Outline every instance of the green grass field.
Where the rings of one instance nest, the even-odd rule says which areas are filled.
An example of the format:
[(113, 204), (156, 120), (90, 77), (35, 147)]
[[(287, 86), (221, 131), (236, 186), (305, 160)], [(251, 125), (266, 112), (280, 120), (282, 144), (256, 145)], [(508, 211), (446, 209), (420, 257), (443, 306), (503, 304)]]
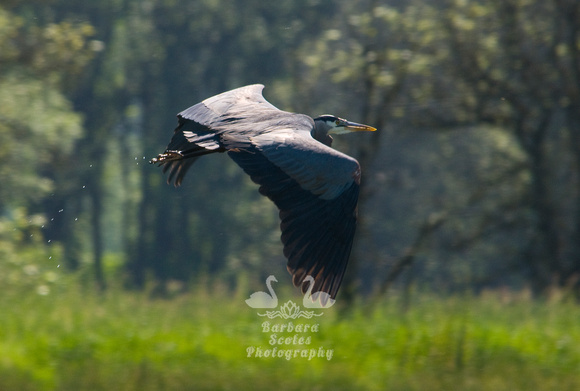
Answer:
[[(112, 288), (102, 295), (73, 279), (51, 286), (50, 293), (28, 289), (3, 289), (0, 299), (0, 390), (365, 390), (580, 390), (580, 306), (555, 295), (543, 301), (534, 301), (524, 293), (492, 292), (475, 297), (438, 297), (424, 293), (414, 293), (406, 310), (402, 309), (401, 298), (394, 294), (371, 303), (356, 302), (349, 309), (337, 308), (325, 309), (320, 317), (283, 320), (261, 317), (244, 303), (249, 291), (228, 294), (224, 289), (201, 289), (166, 299), (152, 299), (149, 294)], [(325, 357), (267, 358), (246, 357), (249, 346), (273, 349), (269, 342), (273, 333), (261, 331), (265, 319), (274, 324), (319, 324), (318, 332), (279, 332), (276, 337), (311, 337), (309, 345), (275, 345), (280, 349), (323, 349), (334, 351), (331, 360)], [(278, 293), (283, 303), (289, 299), (301, 305), (300, 296), (293, 290)]]

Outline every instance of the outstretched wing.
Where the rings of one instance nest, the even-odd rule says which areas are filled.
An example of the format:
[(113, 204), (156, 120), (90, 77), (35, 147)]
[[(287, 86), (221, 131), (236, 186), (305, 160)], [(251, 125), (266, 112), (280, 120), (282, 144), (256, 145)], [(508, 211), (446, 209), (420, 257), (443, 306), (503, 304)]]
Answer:
[(258, 123), (261, 130), (268, 130), (279, 126), (304, 128), (310, 130), (313, 125), (312, 120), (308, 116), (281, 111), (267, 101), (262, 95), (263, 85), (257, 84), (238, 88), (209, 98), (183, 111), (178, 114), (178, 125), (171, 140), (164, 153), (157, 156), (151, 162), (163, 165), (163, 173), (169, 171), (168, 182), (174, 181), (176, 186), (179, 186), (188, 170), (199, 157), (208, 154), (246, 146), (248, 142), (249, 135), (255, 133)]
[(219, 94), (209, 98), (179, 113), (177, 117), (181, 120), (190, 120), (207, 127), (219, 127), (226, 119), (226, 123), (238, 117), (247, 118), (255, 118), (256, 115), (263, 115), (268, 112), (279, 112), (281, 111), (271, 104), (263, 97), (262, 92), (264, 85), (256, 84), (242, 87)]
[(261, 93), (264, 85), (251, 85), (226, 92), (207, 99), (185, 110), (178, 114), (179, 124), (166, 151), (151, 162), (164, 164), (164, 171), (170, 170), (169, 181), (175, 179), (176, 186), (180, 184), (187, 170), (199, 156), (210, 153), (228, 151), (229, 156), (245, 170), (260, 187), (260, 192), (271, 199), (280, 210), (282, 237), (288, 270), (293, 275), (293, 283), (305, 292), (309, 286), (303, 280), (309, 275), (315, 279), (312, 292), (325, 291), (334, 299), (341, 284), (351, 250), (356, 224), (356, 208), (359, 190), (360, 167), (357, 161), (315, 140), (310, 136), (315, 123), (310, 117), (279, 110), (264, 99)]
[(312, 139), (306, 131), (281, 131), (251, 137), (253, 148), (228, 152), (229, 156), (241, 166), (260, 187), (260, 193), (270, 198), (280, 210), (281, 225), (284, 254), (288, 260), (287, 269), (293, 276), (293, 283), (305, 292), (308, 286), (303, 280), (310, 274), (315, 280), (312, 292), (326, 292), (335, 298), (341, 283), (351, 251), (356, 225), (356, 207), (358, 198), (360, 169), (357, 161)]

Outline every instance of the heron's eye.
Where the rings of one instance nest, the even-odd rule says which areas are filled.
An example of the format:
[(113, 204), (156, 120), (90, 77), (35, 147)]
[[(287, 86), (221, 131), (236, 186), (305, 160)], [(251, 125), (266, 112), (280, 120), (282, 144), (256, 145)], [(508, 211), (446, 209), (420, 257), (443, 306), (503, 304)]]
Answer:
[(336, 120), (335, 123), (337, 126), (340, 125), (340, 120)]

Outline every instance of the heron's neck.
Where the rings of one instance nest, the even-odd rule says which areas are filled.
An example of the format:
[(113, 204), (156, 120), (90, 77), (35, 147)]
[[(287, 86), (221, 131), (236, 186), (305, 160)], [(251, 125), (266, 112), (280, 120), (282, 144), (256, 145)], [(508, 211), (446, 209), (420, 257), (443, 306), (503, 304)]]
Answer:
[(314, 121), (315, 125), (311, 133), (312, 137), (316, 140), (328, 146), (331, 146), (333, 138), (328, 134), (328, 128), (325, 124), (320, 122), (321, 121)]

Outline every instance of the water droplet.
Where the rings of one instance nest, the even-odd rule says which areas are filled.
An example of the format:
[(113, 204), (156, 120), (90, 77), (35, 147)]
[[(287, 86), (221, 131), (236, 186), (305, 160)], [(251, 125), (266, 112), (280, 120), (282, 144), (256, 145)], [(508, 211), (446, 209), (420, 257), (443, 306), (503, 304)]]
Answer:
[(65, 210), (63, 209), (61, 209), (57, 212), (60, 213), (61, 213)]
[(75, 218), (75, 221), (78, 221), (78, 218)]
[(58, 267), (56, 268), (60, 268), (60, 264), (56, 266)]
[(87, 187), (84, 185), (81, 187), (84, 189)]
[(50, 239), (46, 242), (50, 243), (52, 241)]
[(49, 260), (52, 259), (52, 256), (49, 256), (48, 260), (49, 258)]

